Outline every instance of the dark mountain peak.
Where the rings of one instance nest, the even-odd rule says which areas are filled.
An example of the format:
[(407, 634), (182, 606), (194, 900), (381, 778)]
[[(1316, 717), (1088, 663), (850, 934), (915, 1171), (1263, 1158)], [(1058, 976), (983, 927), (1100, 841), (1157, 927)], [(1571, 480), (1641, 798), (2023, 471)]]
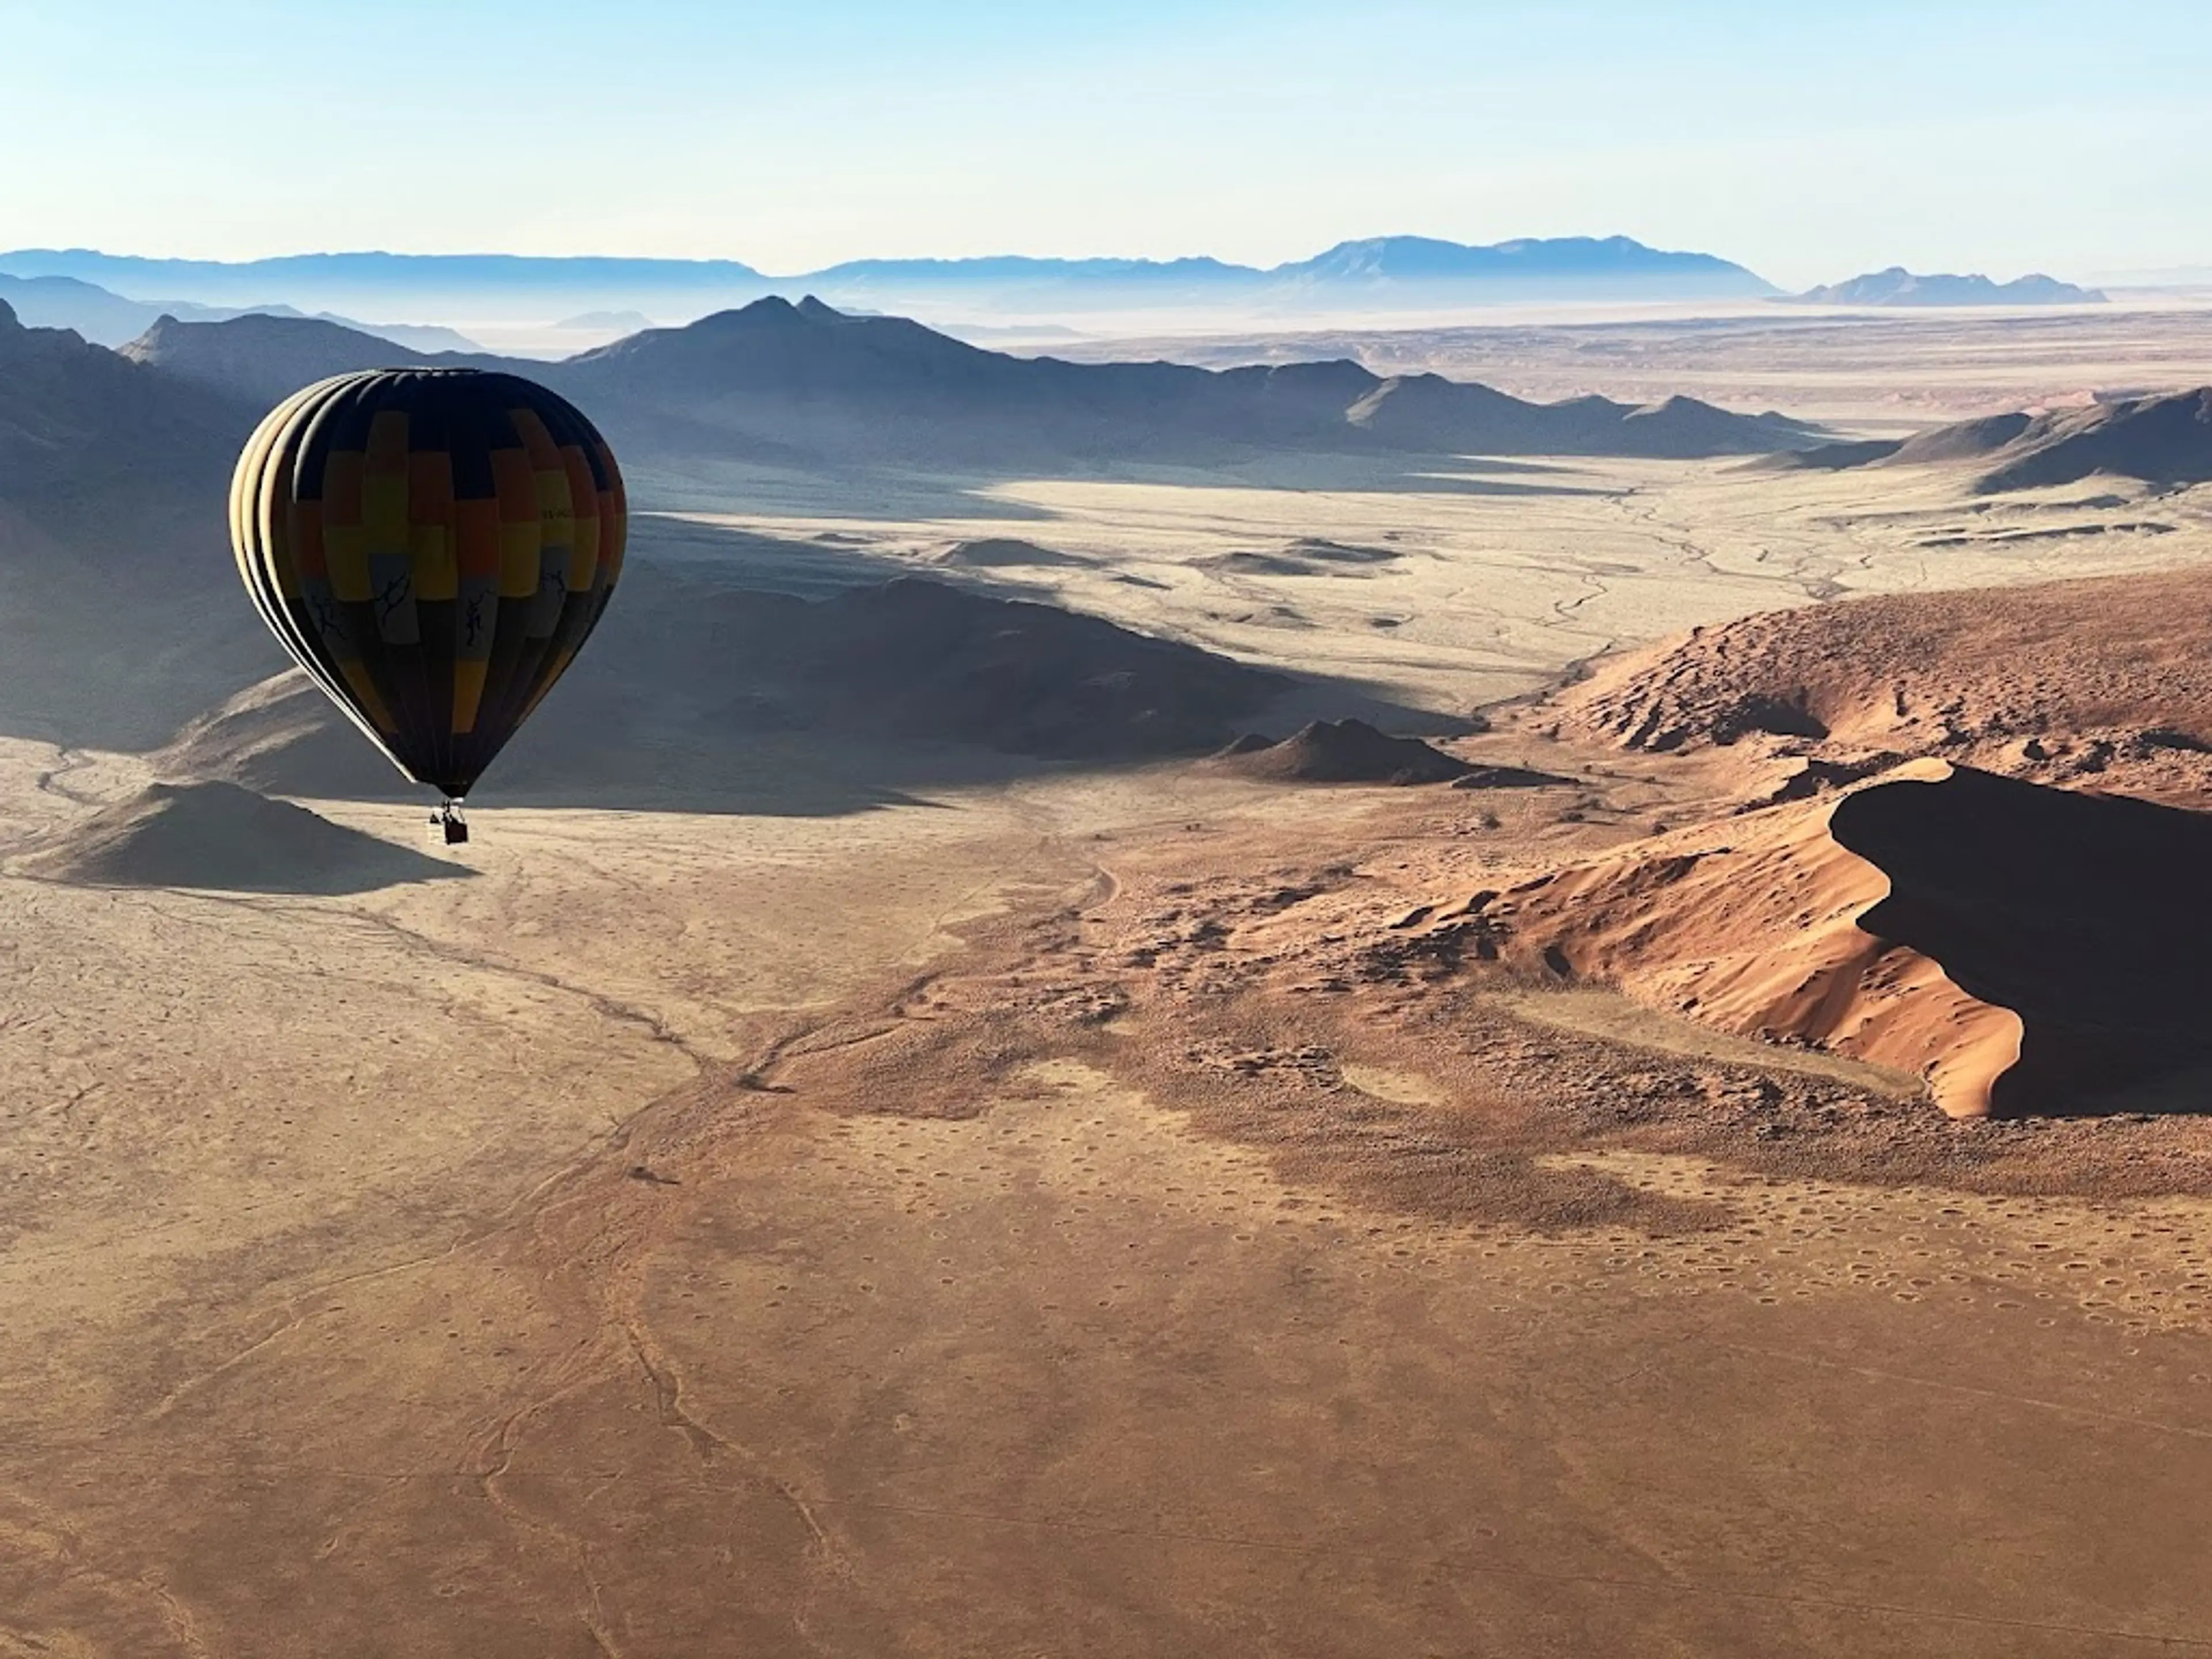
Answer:
[(136, 340), (127, 343), (122, 349), (124, 355), (143, 358), (143, 354), (157, 353), (166, 348), (174, 347), (183, 325), (175, 315), (164, 312)]
[(362, 349), (383, 353), (385, 360), (397, 365), (428, 361), (428, 356), (379, 336), (325, 319), (254, 312), (212, 321), (185, 320), (166, 312), (137, 339), (124, 349), (126, 355), (137, 355), (141, 344), (197, 340), (291, 343), (308, 341), (357, 343)]
[(1326, 380), (1349, 382), (1361, 380), (1371, 381), (1378, 377), (1354, 359), (1339, 357), (1329, 359), (1265, 366), (1263, 372), (1272, 380), (1316, 381)]
[(979, 373), (1011, 365), (1016, 361), (973, 347), (904, 318), (857, 315), (838, 311), (811, 295), (795, 302), (771, 295), (736, 309), (713, 313), (682, 328), (648, 331), (568, 359), (554, 377), (586, 390), (601, 389), (631, 397), (662, 391), (758, 392), (769, 387), (836, 384), (854, 391), (865, 385), (888, 391), (901, 378), (922, 382), (939, 371)]
[(567, 361), (548, 378), (623, 431), (633, 426), (687, 444), (736, 441), (785, 453), (904, 457), (997, 466), (1057, 458), (1138, 457), (1187, 463), (1284, 447), (1328, 453), (1384, 448), (1425, 453), (1628, 453), (1692, 457), (1806, 447), (1816, 436), (1790, 422), (1743, 416), (1686, 398), (1642, 411), (1598, 397), (1547, 406), (1431, 373), (1383, 379), (1349, 359), (1237, 368), (1218, 373), (1168, 362), (1090, 364), (1006, 356), (958, 341), (907, 319), (845, 313), (811, 299), (769, 299), (690, 325), (633, 337)]
[(1223, 372), (1223, 383), (1256, 385), (1261, 396), (1272, 400), (1319, 398), (1331, 400), (1340, 408), (1368, 393), (1382, 383), (1380, 378), (1358, 362), (1343, 357), (1325, 361), (1244, 367)]
[(799, 308), (781, 295), (768, 295), (744, 305), (712, 313), (672, 330), (655, 332), (689, 334), (702, 337), (748, 328), (772, 327), (788, 323), (799, 315)]
[(1915, 435), (1897, 447), (1893, 453), (1900, 464), (1912, 464), (1974, 458), (1990, 454), (2020, 438), (2033, 423), (2033, 417), (2024, 412), (2015, 411), (1953, 423)]
[(120, 356), (266, 406), (301, 387), (333, 375), (374, 368), (403, 368), (467, 361), (450, 354), (431, 356), (381, 337), (322, 319), (247, 313), (216, 322), (191, 321), (164, 315), (137, 339), (119, 349)]
[[(824, 326), (870, 322), (905, 322), (902, 319), (872, 318), (841, 312), (810, 295), (794, 302), (781, 295), (768, 295), (739, 307), (713, 313), (682, 326), (647, 331), (655, 339), (686, 338), (696, 341), (763, 335), (802, 337), (816, 334)], [(633, 343), (625, 339), (583, 356), (588, 357), (612, 353)]]
[[(108, 515), (183, 478), (214, 491), (251, 422), (251, 410), (209, 388), (173, 380), (64, 329), (23, 327), (11, 308), (0, 304), (0, 499), (55, 526)], [(175, 511), (175, 499), (164, 498), (164, 510)]]
[(2212, 483), (2212, 386), (2033, 414), (2019, 411), (1938, 427), (1905, 440), (1823, 447), (1811, 452), (1806, 465), (1837, 470), (1855, 466), (1979, 462), (1988, 466), (1975, 485), (1984, 494), (2071, 484), (2094, 476), (2133, 478), (2160, 486)]
[(105, 348), (91, 343), (75, 330), (24, 323), (19, 313), (5, 301), (0, 300), (0, 356), (15, 362), (77, 365), (89, 356), (105, 360), (89, 371), (96, 374), (115, 363), (114, 355)]
[(2166, 486), (2212, 483), (2212, 386), (2045, 414), (2032, 420), (2014, 440), (1992, 456), (1998, 464), (1977, 486), (1984, 493), (2071, 483), (2096, 474), (2124, 477)]
[(1388, 396), (1397, 408), (1449, 406), (1459, 411), (1480, 408), (1490, 410), (1523, 410), (1536, 406), (1480, 382), (1455, 380), (1432, 371), (1390, 377), (1373, 381), (1371, 396), (1379, 398)]

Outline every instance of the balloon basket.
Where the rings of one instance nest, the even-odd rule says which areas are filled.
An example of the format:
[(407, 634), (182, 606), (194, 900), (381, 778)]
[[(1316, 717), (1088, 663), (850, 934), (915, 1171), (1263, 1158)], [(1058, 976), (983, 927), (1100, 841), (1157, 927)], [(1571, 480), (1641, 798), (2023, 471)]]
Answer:
[(429, 817), (429, 823), (433, 831), (441, 835), (444, 845), (450, 846), (466, 844), (470, 839), (469, 828), (457, 803), (449, 801)]

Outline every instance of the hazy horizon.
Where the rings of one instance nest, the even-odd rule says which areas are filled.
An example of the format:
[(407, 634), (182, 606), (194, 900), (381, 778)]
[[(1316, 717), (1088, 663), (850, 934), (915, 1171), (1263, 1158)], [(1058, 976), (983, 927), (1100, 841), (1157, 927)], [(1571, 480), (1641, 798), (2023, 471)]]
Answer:
[[(912, 10), (866, 0), (792, 11), (645, 0), (617, 27), (565, 0), (525, 9), (501, 0), (455, 17), (420, 0), (386, 7), (374, 29), (257, 0), (216, 0), (186, 15), (139, 0), (14, 16), (0, 85), (0, 143), (43, 162), (0, 177), (0, 243), (233, 261), (328, 249), (734, 259), (781, 276), (863, 258), (1212, 258), (1267, 268), (1365, 235), (1410, 234), (1478, 244), (1524, 237), (1626, 234), (1654, 246), (1715, 252), (1791, 289), (1883, 267), (2069, 277), (2212, 264), (2198, 210), (2212, 204), (2212, 125), (2191, 70), (2212, 40), (2212, 15), (2166, 0), (2100, 11), (1967, 0), (1936, 9), (1875, 0), (1845, 19), (1730, 3), (1651, 11), (1617, 0), (1548, 7), (1394, 0), (1362, 9), (1224, 0), (1195, 10), (1138, 0), (1041, 16), (998, 0)], [(2114, 50), (2130, 54), (2126, 84), (2081, 70)], [(488, 83), (528, 88), (520, 100), (483, 95)]]
[[(1543, 237), (1503, 236), (1486, 242), (1470, 242), (1414, 228), (1338, 237), (1290, 258), (1264, 264), (1224, 258), (1202, 247), (1167, 253), (1132, 254), (1108, 250), (1060, 252), (999, 246), (953, 253), (915, 253), (893, 249), (854, 255), (824, 265), (786, 269), (746, 256), (743, 251), (690, 254), (647, 253), (623, 248), (591, 248), (541, 253), (495, 246), (405, 248), (384, 246), (302, 246), (235, 258), (179, 253), (160, 247), (52, 242), (13, 244), (0, 253), (93, 254), (120, 260), (241, 266), (299, 259), (365, 258), (562, 260), (743, 265), (767, 281), (790, 283), (852, 264), (979, 264), (1001, 261), (1030, 261), (1040, 264), (1123, 263), (1146, 265), (1208, 261), (1267, 274), (1300, 264), (1340, 247), (1380, 241), (1431, 240), (1483, 248), (1522, 241), (1607, 240), (1627, 234), (1602, 228)], [(2001, 282), (2043, 274), (2090, 285), (2212, 282), (2212, 255), (2202, 261), (2179, 261), (2169, 265), (2099, 268), (2062, 272), (2051, 267), (2009, 269), (1911, 267), (1896, 259), (1873, 259), (1839, 275), (1838, 280), (1877, 273), (1896, 266), (1920, 274), (1979, 275)], [(1631, 239), (1656, 252), (1708, 254), (1766, 277), (1766, 270), (1723, 249)], [(1776, 288), (1785, 294), (1817, 284), (1777, 282)]]

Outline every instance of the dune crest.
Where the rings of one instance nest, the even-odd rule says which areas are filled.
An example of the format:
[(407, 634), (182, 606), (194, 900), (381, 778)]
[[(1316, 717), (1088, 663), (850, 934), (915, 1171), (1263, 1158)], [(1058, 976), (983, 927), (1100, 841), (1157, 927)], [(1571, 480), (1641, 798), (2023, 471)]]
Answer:
[[(1937, 1103), (1954, 1117), (1987, 1115), (1994, 1079), (2018, 1060), (2022, 1033), (2017, 1015), (1969, 995), (1928, 955), (1863, 927), (1862, 920), (1892, 896), (1884, 870), (1839, 842), (1829, 830), (1836, 800), (1795, 803), (1716, 825), (1671, 834), (1437, 911), (1431, 927), (1476, 925), (1504, 963), (1528, 970), (1607, 982), (1638, 1001), (1739, 1036), (1816, 1047), (1923, 1079)], [(1892, 775), (1897, 787), (1949, 775), (1942, 763), (1922, 763)]]

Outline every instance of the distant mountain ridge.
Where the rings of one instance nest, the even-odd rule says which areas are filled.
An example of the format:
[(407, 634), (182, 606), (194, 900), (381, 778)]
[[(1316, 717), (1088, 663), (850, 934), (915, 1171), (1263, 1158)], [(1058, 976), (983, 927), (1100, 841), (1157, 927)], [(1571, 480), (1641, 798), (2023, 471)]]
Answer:
[(1595, 397), (1544, 405), (1431, 374), (1383, 378), (1345, 360), (1217, 372), (1164, 362), (1091, 364), (994, 353), (902, 318), (848, 315), (817, 301), (770, 298), (678, 328), (648, 330), (557, 363), (512, 364), (488, 356), (424, 356), (329, 324), (252, 317), (207, 325), (165, 321), (124, 351), (132, 360), (265, 405), (325, 375), (374, 367), (462, 365), (514, 368), (564, 392), (607, 429), (648, 452), (741, 455), (799, 461), (899, 461), (968, 467), (1135, 460), (1205, 465), (1273, 449), (1340, 453), (1622, 454), (1679, 458), (1762, 453), (1814, 445), (1822, 434), (1778, 415), (1745, 416), (1682, 398), (1644, 409)]
[(1915, 274), (1898, 265), (1788, 297), (1797, 302), (1893, 307), (2015, 306), (2106, 303), (2106, 296), (2100, 290), (2084, 289), (2037, 272), (2001, 284), (1984, 275)]
[(788, 276), (770, 276), (739, 261), (480, 254), (313, 253), (239, 263), (112, 255), (93, 250), (25, 249), (0, 253), (0, 272), (20, 277), (70, 277), (140, 301), (163, 300), (238, 308), (279, 299), (302, 309), (375, 314), (381, 311), (467, 323), (503, 318), (543, 320), (601, 310), (696, 316), (772, 295), (816, 294), (834, 301), (910, 309), (914, 302), (957, 303), (986, 312), (1105, 311), (1209, 304), (1291, 310), (1570, 297), (1668, 300), (1758, 298), (1777, 291), (1747, 268), (1711, 254), (1655, 249), (1627, 237), (1522, 239), (1482, 246), (1402, 234), (1343, 242), (1310, 258), (1263, 269), (1202, 257), (1164, 260), (1026, 257), (861, 259)]
[[(219, 321), (242, 314), (299, 318), (307, 314), (288, 305), (208, 306), (185, 301), (133, 301), (76, 277), (59, 276), (18, 276), (0, 273), (0, 295), (26, 326), (70, 329), (94, 343), (114, 348), (137, 337), (164, 315), (196, 322)], [(474, 344), (455, 331), (435, 325), (362, 323), (349, 318), (324, 313), (318, 320), (333, 322), (422, 350), (475, 349)]]
[(1277, 266), (1268, 275), (1315, 281), (1548, 280), (1571, 282), (1631, 279), (1681, 281), (1695, 285), (1701, 295), (1765, 295), (1774, 290), (1743, 267), (1711, 254), (1656, 250), (1627, 237), (1522, 239), (1486, 246), (1471, 246), (1423, 237), (1404, 235), (1346, 241), (1308, 260)]
[(681, 261), (587, 257), (550, 258), (498, 254), (417, 255), (374, 252), (301, 254), (237, 263), (109, 254), (97, 251), (33, 249), (0, 253), (0, 272), (22, 276), (68, 276), (135, 298), (241, 307), (269, 301), (272, 294), (301, 308), (369, 309), (393, 299), (418, 300), (437, 310), (509, 292), (544, 296), (547, 317), (602, 307), (568, 303), (566, 295), (623, 286), (672, 292), (757, 292), (761, 274), (735, 261)]

